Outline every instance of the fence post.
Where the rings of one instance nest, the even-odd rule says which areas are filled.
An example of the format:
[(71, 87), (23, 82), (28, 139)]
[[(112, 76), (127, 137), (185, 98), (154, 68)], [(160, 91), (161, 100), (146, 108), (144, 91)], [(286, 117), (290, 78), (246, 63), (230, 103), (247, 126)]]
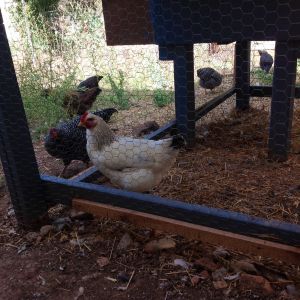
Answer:
[(244, 110), (249, 109), (250, 91), (250, 53), (251, 41), (242, 41), (240, 42), (236, 42), (235, 49), (235, 76), (236, 98), (236, 109), (240, 110)]
[(175, 45), (174, 66), (175, 97), (176, 117), (176, 125), (179, 132), (184, 135), (186, 139), (188, 148), (194, 146), (195, 142), (195, 106), (194, 83), (194, 67), (193, 44), (189, 45)]
[(275, 57), (272, 94), (270, 127), (269, 144), (269, 158), (278, 161), (285, 161), (287, 158), (290, 145), (290, 136), (292, 124), (294, 99), (295, 95), (296, 70), (297, 68), (297, 55), (300, 42), (294, 41), (289, 41), (281, 42), (277, 41), (275, 48)]
[(32, 227), (38, 225), (42, 217), (47, 215), (47, 204), (44, 195), (41, 181), (31, 139), (23, 105), (14, 68), (10, 50), (3, 22), (2, 15), (0, 9), (0, 149), (1, 159), (9, 191), (18, 222), (18, 224), (27, 227)]

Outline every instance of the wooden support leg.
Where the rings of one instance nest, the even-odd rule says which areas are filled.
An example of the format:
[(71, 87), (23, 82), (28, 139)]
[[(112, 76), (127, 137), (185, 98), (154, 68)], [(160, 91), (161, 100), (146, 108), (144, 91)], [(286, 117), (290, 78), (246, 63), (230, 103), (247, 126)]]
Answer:
[(186, 139), (188, 148), (194, 146), (195, 142), (195, 106), (194, 83), (194, 68), (193, 45), (175, 45), (174, 66), (175, 94), (176, 120), (176, 125), (178, 130)]
[(241, 42), (236, 42), (235, 51), (235, 76), (236, 98), (236, 109), (240, 110), (244, 110), (249, 109), (250, 91), (250, 51), (251, 41), (243, 41)]
[(272, 95), (271, 114), (270, 126), (269, 145), (269, 158), (278, 161), (285, 161), (287, 158), (290, 145), (290, 134), (292, 123), (293, 108), (295, 92), (295, 86), (297, 62), (297, 47), (299, 47), (299, 42), (291, 41), (289, 42), (276, 42), (274, 71)]
[(25, 114), (15, 72), (1, 13), (0, 10), (0, 151), (2, 163), (13, 205), (19, 225), (31, 227), (39, 224), (41, 217), (46, 215), (47, 211), (47, 204), (45, 198), (34, 152)]

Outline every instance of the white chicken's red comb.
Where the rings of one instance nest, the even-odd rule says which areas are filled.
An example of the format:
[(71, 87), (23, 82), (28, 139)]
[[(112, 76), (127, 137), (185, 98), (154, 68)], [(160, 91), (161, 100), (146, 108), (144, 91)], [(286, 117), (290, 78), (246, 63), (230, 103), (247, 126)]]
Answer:
[(88, 114), (88, 112), (85, 112), (80, 118), (80, 122), (83, 123), (84, 123), (86, 118)]

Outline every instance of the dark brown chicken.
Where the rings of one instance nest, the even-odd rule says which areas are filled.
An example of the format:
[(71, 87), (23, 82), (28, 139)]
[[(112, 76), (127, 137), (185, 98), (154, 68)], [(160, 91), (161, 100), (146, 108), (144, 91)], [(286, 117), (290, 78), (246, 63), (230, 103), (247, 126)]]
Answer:
[(101, 90), (99, 87), (95, 87), (82, 91), (71, 91), (66, 94), (64, 98), (63, 106), (67, 111), (70, 116), (71, 117), (75, 115), (79, 115), (82, 114), (90, 109), (95, 101), (96, 101), (97, 96), (100, 94)]
[(104, 77), (102, 76), (97, 75), (90, 77), (81, 82), (80, 83), (77, 87), (78, 91), (80, 89), (88, 89), (96, 87), (98, 87), (98, 85), (99, 81)]

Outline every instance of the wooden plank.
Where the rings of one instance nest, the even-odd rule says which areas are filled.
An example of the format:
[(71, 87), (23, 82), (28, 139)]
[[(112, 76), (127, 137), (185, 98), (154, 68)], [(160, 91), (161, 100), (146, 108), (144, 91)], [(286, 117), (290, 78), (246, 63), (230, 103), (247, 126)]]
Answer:
[(224, 210), (197, 204), (191, 204), (181, 201), (159, 197), (154, 195), (138, 193), (114, 188), (101, 185), (82, 182), (76, 182), (61, 178), (51, 176), (41, 175), (46, 193), (47, 201), (59, 203), (66, 205), (71, 205), (74, 198), (82, 198), (99, 203), (155, 215), (195, 224), (232, 232), (257, 238), (257, 237), (276, 242), (296, 246), (300, 246), (300, 227), (299, 225), (282, 222), (274, 220), (268, 220), (232, 211)]
[(167, 218), (139, 212), (133, 210), (115, 207), (108, 205), (101, 204), (81, 199), (73, 199), (72, 205), (75, 209), (91, 213), (98, 217), (105, 217), (131, 223), (138, 226), (162, 230), (163, 231), (180, 235), (193, 240), (199, 240), (202, 242), (217, 245), (221, 245), (231, 250), (241, 251), (280, 260), (287, 263), (300, 265), (300, 248), (280, 244), (259, 239), (236, 234), (203, 226)]

